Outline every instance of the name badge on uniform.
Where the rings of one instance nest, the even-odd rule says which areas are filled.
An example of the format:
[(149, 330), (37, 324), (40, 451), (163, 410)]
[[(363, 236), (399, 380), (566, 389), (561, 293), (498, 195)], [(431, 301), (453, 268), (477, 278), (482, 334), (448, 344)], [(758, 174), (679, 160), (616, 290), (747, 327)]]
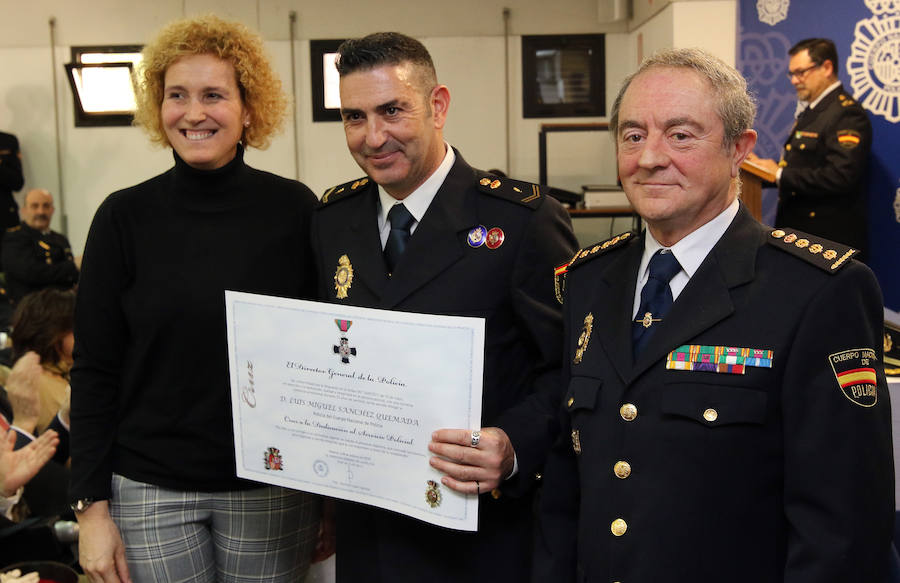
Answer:
[(772, 368), (774, 354), (772, 350), (763, 349), (720, 346), (692, 345), (682, 345), (667, 355), (666, 368), (673, 370), (695, 371), (732, 374), (744, 374), (746, 367)]

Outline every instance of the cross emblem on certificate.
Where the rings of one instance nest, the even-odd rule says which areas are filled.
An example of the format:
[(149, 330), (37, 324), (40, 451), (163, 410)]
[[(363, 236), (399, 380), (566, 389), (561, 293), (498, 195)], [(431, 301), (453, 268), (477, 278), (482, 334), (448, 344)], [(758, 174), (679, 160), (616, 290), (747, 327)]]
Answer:
[(335, 354), (339, 354), (343, 363), (348, 365), (350, 356), (356, 356), (358, 350), (354, 347), (350, 347), (348, 339), (344, 337), (342, 337), (339, 344), (332, 347)]
[[(350, 360), (350, 356), (357, 356), (357, 348), (349, 346), (349, 341), (346, 336), (342, 336), (340, 339), (339, 344), (333, 346), (333, 352), (341, 357), (342, 364), (349, 364)], [(352, 324), (352, 321), (348, 320), (335, 319), (335, 322), (341, 332), (345, 335), (348, 333), (349, 329)]]

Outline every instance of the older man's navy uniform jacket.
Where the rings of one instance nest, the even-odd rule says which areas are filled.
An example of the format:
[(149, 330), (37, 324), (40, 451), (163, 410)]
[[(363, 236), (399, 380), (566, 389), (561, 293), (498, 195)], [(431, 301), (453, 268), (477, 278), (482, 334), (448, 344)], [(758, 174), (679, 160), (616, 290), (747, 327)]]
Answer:
[(823, 98), (816, 107), (801, 114), (786, 141), (780, 164), (783, 168), (779, 184), (779, 199), (775, 226), (794, 228), (865, 251), (868, 247), (866, 182), (872, 138), (871, 124), (865, 111), (842, 87), (838, 87)]
[[(391, 277), (387, 273), (377, 226), (378, 190), (374, 181), (363, 179), (330, 189), (323, 197), (323, 205), (313, 217), (313, 240), (321, 283), (320, 298), (337, 303), (423, 313), (485, 317), (485, 343), (482, 426), (501, 426), (510, 438), (517, 455), (519, 474), (502, 485), (499, 493), (481, 495), (478, 533), (467, 533), (440, 528), (384, 510), (347, 503), (338, 504), (338, 581), (459, 583), (477, 578), (493, 581), (521, 581), (529, 578), (532, 537), (532, 491), (558, 428), (555, 415), (561, 393), (558, 377), (562, 347), (561, 309), (554, 296), (553, 267), (570, 259), (577, 246), (566, 211), (539, 186), (495, 177), (469, 167), (457, 151), (455, 163), (411, 238)], [(482, 242), (479, 227), (502, 230), (502, 244), (495, 238)], [(403, 338), (396, 338), (396, 351), (406, 350)], [(348, 283), (347, 267), (352, 268), (352, 282)]]
[(1, 255), (6, 277), (8, 290), (13, 300), (17, 302), (29, 293), (48, 287), (63, 289), (70, 289), (78, 282), (79, 272), (75, 264), (68, 239), (60, 233), (51, 230), (46, 234), (23, 223), (6, 231), (4, 235)]
[(644, 244), (641, 235), (629, 234), (581, 252), (565, 276), (565, 365), (564, 432), (547, 465), (544, 478), (537, 580), (644, 583), (841, 583), (882, 581), (888, 562), (894, 516), (890, 402), (883, 370), (882, 300), (874, 275), (853, 258), (854, 250), (795, 231), (773, 230), (758, 224), (743, 207), (687, 284), (635, 363), (632, 354), (633, 297)]

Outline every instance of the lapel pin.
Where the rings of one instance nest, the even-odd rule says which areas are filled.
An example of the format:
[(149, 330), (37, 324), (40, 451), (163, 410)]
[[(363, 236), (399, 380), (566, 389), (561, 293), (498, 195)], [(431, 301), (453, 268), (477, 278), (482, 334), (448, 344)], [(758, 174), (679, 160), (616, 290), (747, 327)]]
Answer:
[(592, 313), (590, 313), (584, 318), (583, 329), (577, 341), (577, 348), (573, 360), (573, 364), (577, 364), (581, 363), (584, 353), (588, 346), (592, 331), (593, 317)]
[(351, 286), (353, 278), (353, 268), (347, 255), (342, 255), (339, 259), (334, 278), (336, 294), (336, 299), (344, 299), (348, 297), (348, 291)]
[(486, 245), (489, 249), (497, 249), (504, 243), (505, 235), (502, 229), (498, 227), (494, 227), (487, 232)]
[(477, 248), (484, 244), (487, 236), (487, 231), (484, 226), (478, 225), (470, 230), (467, 237), (467, 242), (470, 247)]

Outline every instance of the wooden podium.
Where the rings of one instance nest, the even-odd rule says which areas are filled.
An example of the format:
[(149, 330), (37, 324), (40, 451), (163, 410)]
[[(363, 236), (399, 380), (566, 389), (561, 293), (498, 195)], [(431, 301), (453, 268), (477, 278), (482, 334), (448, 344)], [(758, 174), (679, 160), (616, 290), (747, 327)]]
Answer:
[(741, 165), (740, 170), (740, 177), (742, 182), (741, 199), (746, 207), (757, 220), (761, 220), (761, 206), (762, 190), (764, 183), (771, 184), (775, 184), (775, 175), (758, 166), (746, 159)]

